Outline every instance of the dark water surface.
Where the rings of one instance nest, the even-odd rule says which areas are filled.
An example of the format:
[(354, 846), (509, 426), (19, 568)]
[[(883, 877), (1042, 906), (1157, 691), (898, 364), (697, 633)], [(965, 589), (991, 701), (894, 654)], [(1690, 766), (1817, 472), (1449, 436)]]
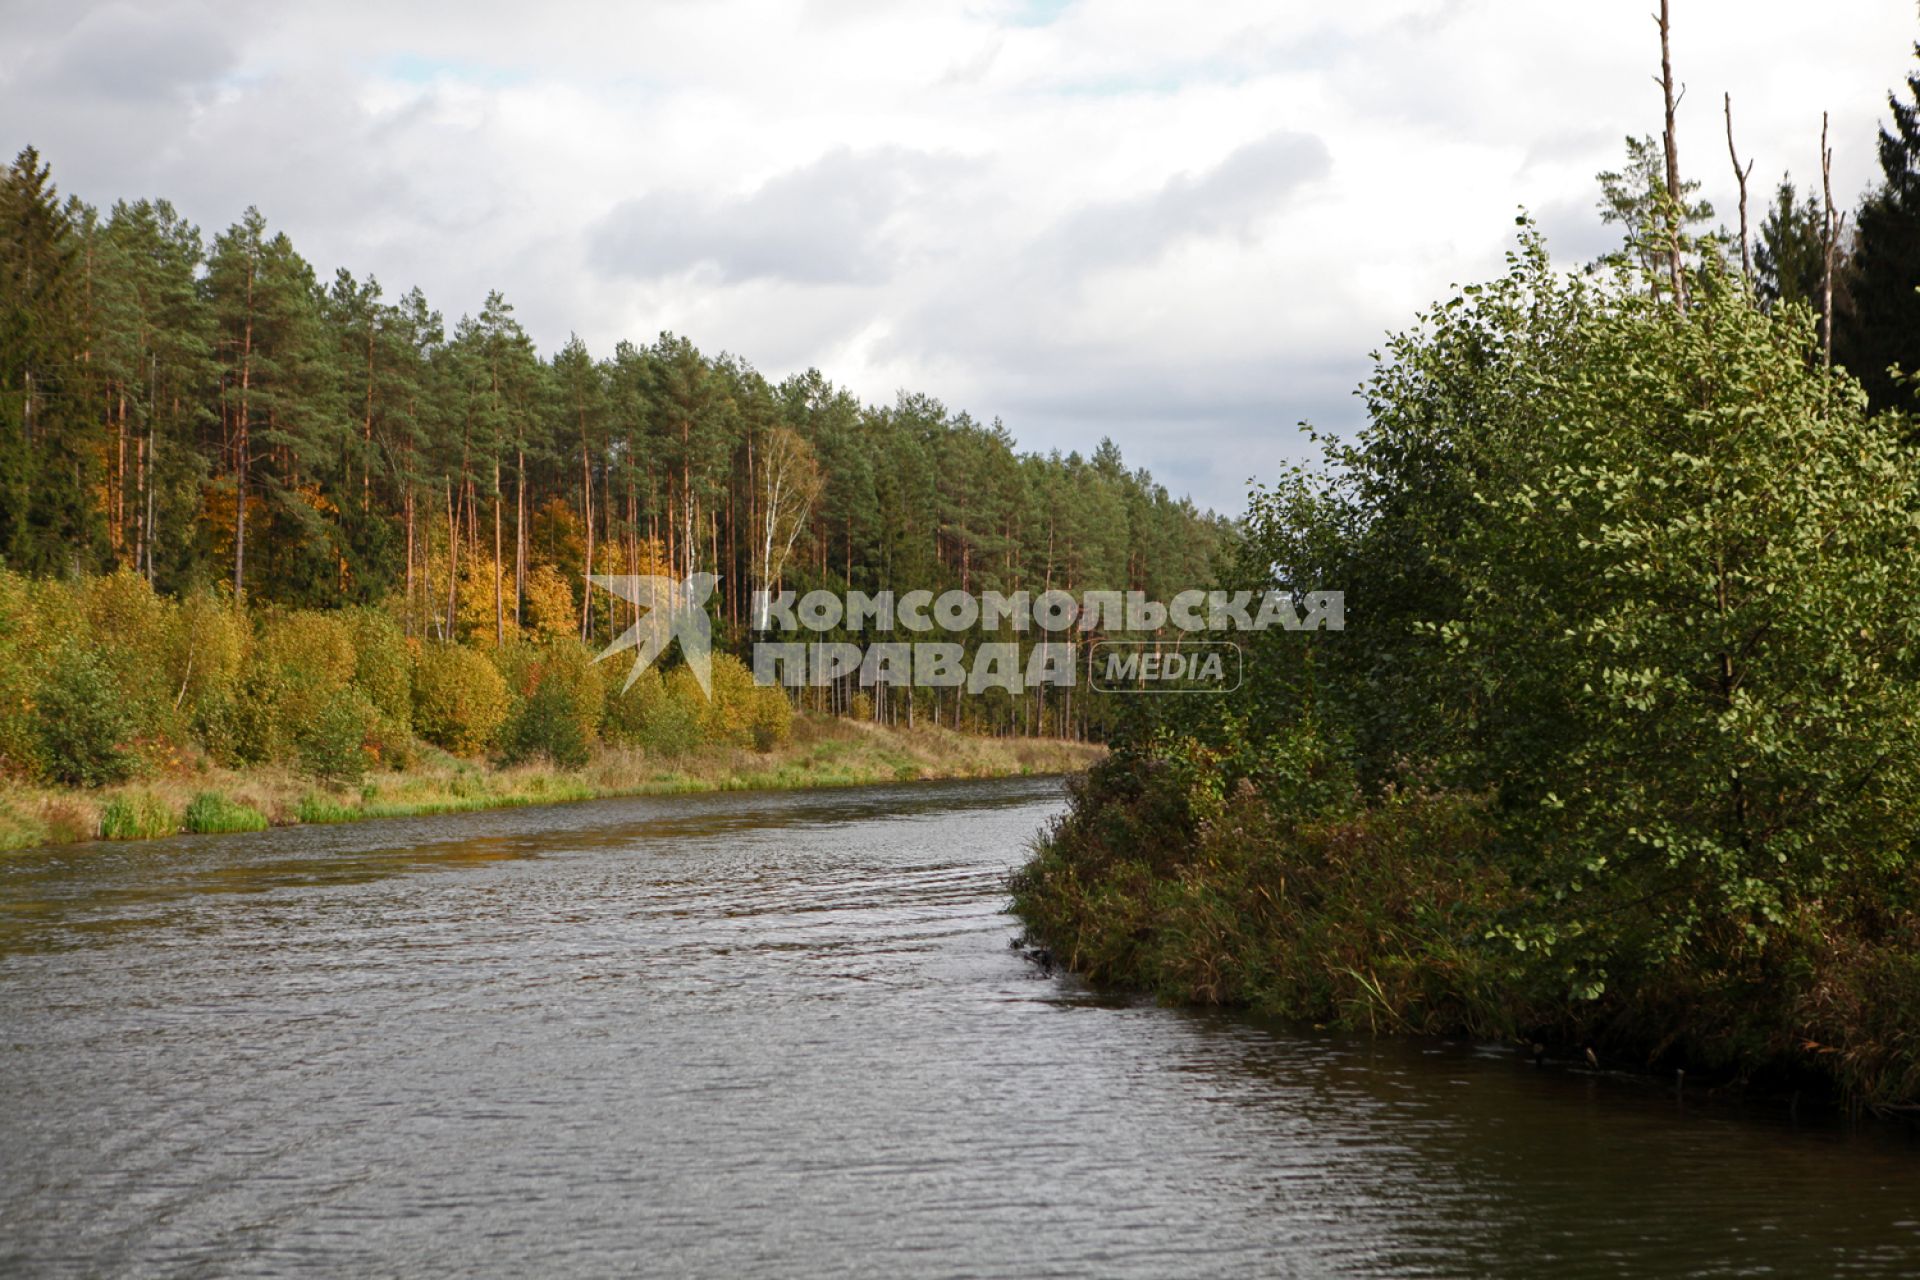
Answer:
[(1341, 1040), (1097, 998), (1011, 952), (1001, 878), (1060, 799), (1055, 783), (1028, 781), (649, 800), (0, 856), (0, 1274), (794, 1275), (1888, 1275), (1920, 1272), (1920, 1144), (1896, 1129), (1849, 1130), (1688, 1103), (1644, 1082), (1528, 1066), (1502, 1050)]

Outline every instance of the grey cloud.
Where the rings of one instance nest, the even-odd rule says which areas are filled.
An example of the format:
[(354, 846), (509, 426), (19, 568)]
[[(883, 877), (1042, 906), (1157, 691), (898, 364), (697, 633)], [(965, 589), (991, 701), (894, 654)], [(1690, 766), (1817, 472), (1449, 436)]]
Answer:
[(1214, 168), (1198, 175), (1178, 174), (1152, 195), (1089, 207), (1070, 217), (1041, 248), (1074, 264), (1149, 259), (1183, 237), (1247, 236), (1260, 218), (1275, 211), (1301, 189), (1331, 173), (1332, 158), (1324, 142), (1316, 135), (1282, 130), (1235, 150)]
[(957, 161), (897, 147), (859, 153), (843, 148), (830, 152), (806, 167), (777, 176), (744, 198), (718, 199), (689, 192), (654, 192), (618, 205), (589, 235), (589, 255), (598, 267), (637, 278), (655, 278), (705, 266), (724, 282), (768, 278), (807, 284), (872, 284), (888, 279), (898, 251), (888, 227), (895, 216), (958, 165)]
[(62, 34), (47, 33), (17, 82), (20, 88), (57, 97), (134, 105), (152, 104), (186, 96), (230, 73), (237, 64), (237, 52), (213, 17), (194, 4), (136, 6), (119, 2), (90, 9)]
[(0, 53), (0, 143), (8, 155), (27, 142), (37, 145), (64, 191), (100, 198), (104, 194), (145, 193), (164, 156), (189, 136), (196, 112), (212, 98), (216, 86), (239, 66), (237, 51), (214, 18), (194, 3), (140, 7), (113, 3), (78, 12), (45, 7), (8, 21), (13, 46)]
[(1549, 201), (1533, 212), (1534, 220), (1544, 235), (1556, 262), (1568, 268), (1588, 264), (1621, 247), (1624, 233), (1622, 228), (1603, 223), (1598, 216), (1597, 183), (1595, 195), (1567, 197)]

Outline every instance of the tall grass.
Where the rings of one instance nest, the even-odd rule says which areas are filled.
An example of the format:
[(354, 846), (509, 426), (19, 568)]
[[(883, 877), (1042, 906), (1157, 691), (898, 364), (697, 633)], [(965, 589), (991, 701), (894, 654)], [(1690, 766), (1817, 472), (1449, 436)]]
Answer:
[(212, 792), (201, 792), (196, 795), (187, 807), (184, 820), (186, 830), (196, 834), (210, 834), (257, 831), (265, 829), (269, 824), (265, 815), (255, 808)]
[(318, 792), (309, 791), (300, 798), (294, 814), (300, 824), (329, 824), (352, 821), (364, 816), (359, 808)]
[(101, 809), (100, 834), (104, 840), (129, 840), (153, 838), (173, 834), (181, 828), (180, 816), (161, 798), (149, 790), (111, 797)]

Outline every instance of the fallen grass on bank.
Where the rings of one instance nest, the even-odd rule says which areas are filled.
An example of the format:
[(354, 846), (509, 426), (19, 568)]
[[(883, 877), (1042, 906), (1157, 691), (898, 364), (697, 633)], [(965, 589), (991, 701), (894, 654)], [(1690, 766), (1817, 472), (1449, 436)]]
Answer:
[(293, 769), (272, 766), (229, 771), (204, 763), (128, 785), (89, 792), (14, 784), (0, 785), (0, 850), (92, 840), (133, 840), (173, 834), (259, 830), (271, 825), (317, 824), (549, 804), (613, 796), (848, 786), (919, 780), (1047, 775), (1083, 770), (1103, 753), (1096, 745), (1051, 739), (987, 738), (929, 726), (908, 730), (809, 716), (795, 719), (792, 740), (766, 753), (738, 747), (710, 747), (670, 756), (632, 748), (605, 748), (579, 769), (563, 769), (538, 761), (502, 767), (429, 749), (410, 771), (371, 774), (356, 788), (329, 789)]

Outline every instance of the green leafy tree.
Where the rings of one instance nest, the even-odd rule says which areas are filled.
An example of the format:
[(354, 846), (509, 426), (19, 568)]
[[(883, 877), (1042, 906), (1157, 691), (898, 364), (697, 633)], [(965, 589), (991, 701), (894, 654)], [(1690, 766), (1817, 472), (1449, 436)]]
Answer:
[(131, 742), (135, 729), (134, 717), (104, 663), (91, 651), (76, 646), (65, 650), (36, 698), (45, 771), (52, 780), (72, 786), (95, 787), (123, 781), (134, 774), (139, 762)]

